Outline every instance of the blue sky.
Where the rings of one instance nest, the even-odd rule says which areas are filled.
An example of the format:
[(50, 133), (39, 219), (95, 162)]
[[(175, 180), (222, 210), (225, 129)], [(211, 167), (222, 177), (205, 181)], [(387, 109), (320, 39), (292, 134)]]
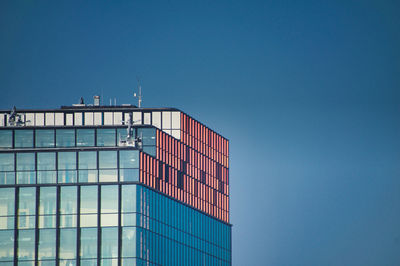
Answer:
[(145, 107), (177, 107), (206, 124), (230, 139), (231, 219), (233, 226), (233, 265), (400, 265), (400, 30), (399, 3), (389, 1), (112, 1), (0, 1), (0, 108), (47, 108), (76, 103), (82, 95), (90, 103), (94, 94), (103, 94), (104, 104), (117, 97), (117, 103), (135, 103), (132, 94), (138, 76), (142, 83)]

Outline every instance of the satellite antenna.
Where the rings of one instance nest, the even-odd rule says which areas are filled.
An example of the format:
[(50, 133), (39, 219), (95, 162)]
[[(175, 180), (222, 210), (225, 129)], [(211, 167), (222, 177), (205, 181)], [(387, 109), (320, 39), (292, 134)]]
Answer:
[(138, 96), (135, 92), (134, 95), (135, 96), (133, 97), (138, 98), (138, 107), (141, 108), (142, 97), (141, 88), (140, 80), (138, 79), (137, 78), (138, 84), (138, 90), (139, 92)]

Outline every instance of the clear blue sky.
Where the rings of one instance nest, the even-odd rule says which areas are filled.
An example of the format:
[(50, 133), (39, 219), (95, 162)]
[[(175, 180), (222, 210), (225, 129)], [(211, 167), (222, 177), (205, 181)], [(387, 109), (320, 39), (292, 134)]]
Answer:
[(56, 107), (76, 103), (82, 95), (89, 103), (94, 94), (103, 94), (106, 103), (115, 96), (118, 103), (133, 103), (132, 90), (136, 85), (136, 75), (142, 80), (145, 107), (178, 107), (230, 139), (231, 150), (231, 220), (233, 224), (233, 265), (400, 265), (400, 4), (396, 1), (351, 1), (54, 1), (0, 1), (0, 109)]

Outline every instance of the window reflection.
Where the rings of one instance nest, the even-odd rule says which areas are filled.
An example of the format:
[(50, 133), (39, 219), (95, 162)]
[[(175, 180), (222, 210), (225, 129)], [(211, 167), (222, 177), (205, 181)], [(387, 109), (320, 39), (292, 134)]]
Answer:
[(35, 133), (35, 143), (36, 147), (54, 147), (55, 143), (54, 134), (54, 130), (42, 129), (37, 129)]
[(101, 251), (101, 257), (104, 258), (110, 258), (117, 257), (118, 255), (118, 228), (114, 227), (110, 227), (108, 228), (102, 228), (102, 239), (101, 244), (102, 242)]
[(77, 146), (94, 146), (95, 142), (95, 130), (93, 129), (77, 129)]
[(115, 146), (116, 144), (116, 136), (115, 129), (97, 129), (97, 146)]
[(33, 130), (16, 130), (14, 131), (15, 137), (15, 148), (32, 148), (33, 146)]
[(75, 146), (75, 130), (73, 129), (57, 129), (56, 132), (56, 147), (71, 147)]
[(18, 235), (18, 259), (21, 260), (34, 260), (35, 258), (35, 230), (30, 229), (32, 230), (19, 230)]
[(79, 152), (79, 169), (96, 169), (97, 167), (97, 152), (95, 151), (81, 151), (83, 152)]
[(82, 228), (81, 231), (81, 240), (80, 257), (84, 259), (93, 258), (97, 258), (97, 228)]
[(12, 148), (12, 130), (0, 130), (0, 148)]
[(55, 255), (56, 237), (56, 230), (54, 229), (40, 229), (39, 232), (39, 236), (38, 241), (39, 239), (38, 252), (38, 258), (39, 260), (46, 259), (55, 259)]
[(117, 151), (100, 151), (99, 154), (99, 168), (103, 169), (108, 168), (117, 168)]
[(75, 259), (76, 257), (76, 229), (60, 229), (60, 246), (59, 255), (60, 259)]
[(33, 153), (17, 153), (17, 171), (26, 170), (35, 170), (35, 154)]

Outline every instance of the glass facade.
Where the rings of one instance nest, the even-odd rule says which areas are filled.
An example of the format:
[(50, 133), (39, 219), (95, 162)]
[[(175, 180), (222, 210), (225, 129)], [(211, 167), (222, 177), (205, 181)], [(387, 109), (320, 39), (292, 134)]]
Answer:
[[(127, 119), (126, 112), (102, 112), (96, 112), (66, 113), (58, 112), (29, 115), (29, 120), (41, 127), (0, 127), (0, 265), (231, 265), (231, 226), (229, 222), (228, 141), (189, 117), (179, 112), (152, 110), (141, 113), (133, 109), (133, 122), (142, 120), (144, 124), (158, 126), (134, 126), (132, 134), (138, 143), (134, 147), (119, 145), (127, 134), (126, 127), (113, 125)], [(68, 126), (58, 126), (62, 123), (72, 123)], [(105, 122), (109, 126), (100, 126)]]

